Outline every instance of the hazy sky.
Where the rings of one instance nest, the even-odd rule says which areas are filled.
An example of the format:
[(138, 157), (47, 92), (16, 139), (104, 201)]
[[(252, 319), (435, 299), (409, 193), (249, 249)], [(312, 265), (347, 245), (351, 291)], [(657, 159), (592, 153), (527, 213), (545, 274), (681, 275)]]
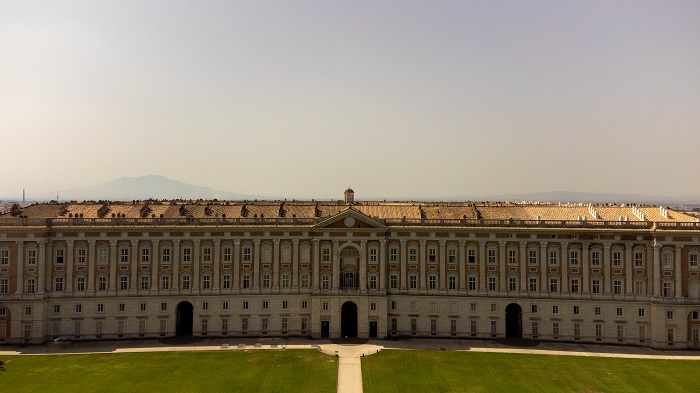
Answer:
[(567, 190), (677, 196), (700, 193), (700, 1), (272, 1), (0, 1), (0, 187), (65, 187), (95, 184), (121, 177), (156, 174), (193, 184), (242, 193), (268, 193), (292, 197), (340, 197), (347, 186), (352, 186), (358, 197), (430, 197)]

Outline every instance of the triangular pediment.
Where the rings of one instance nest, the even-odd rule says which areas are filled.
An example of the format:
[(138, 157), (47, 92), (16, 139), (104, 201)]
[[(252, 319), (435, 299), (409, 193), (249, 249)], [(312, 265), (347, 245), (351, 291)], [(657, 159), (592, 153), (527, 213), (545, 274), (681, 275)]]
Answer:
[(387, 227), (384, 224), (350, 207), (329, 218), (315, 225), (315, 228), (326, 228), (349, 229), (353, 228), (360, 229), (383, 229)]

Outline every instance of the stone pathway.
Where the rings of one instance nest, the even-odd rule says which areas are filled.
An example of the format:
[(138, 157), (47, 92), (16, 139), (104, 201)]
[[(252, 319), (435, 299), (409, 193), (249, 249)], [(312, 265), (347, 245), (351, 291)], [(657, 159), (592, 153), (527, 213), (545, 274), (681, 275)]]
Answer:
[(337, 393), (363, 393), (361, 362), (362, 357), (377, 353), (383, 349), (406, 350), (434, 350), (532, 354), (566, 356), (610, 357), (623, 358), (681, 360), (700, 360), (700, 352), (689, 350), (660, 350), (643, 347), (612, 346), (589, 344), (495, 340), (460, 340), (440, 339), (382, 340), (347, 342), (341, 341), (294, 339), (220, 339), (191, 340), (187, 342), (173, 340), (150, 340), (98, 342), (54, 343), (37, 346), (15, 347), (0, 347), (0, 356), (13, 355), (45, 355), (68, 354), (190, 351), (250, 350), (314, 349), (338, 358), (338, 370)]

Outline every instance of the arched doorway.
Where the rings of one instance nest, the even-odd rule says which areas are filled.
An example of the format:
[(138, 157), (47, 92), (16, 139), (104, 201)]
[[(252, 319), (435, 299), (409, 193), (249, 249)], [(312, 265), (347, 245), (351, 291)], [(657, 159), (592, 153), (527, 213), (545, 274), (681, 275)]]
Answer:
[(506, 308), (506, 338), (522, 338), (522, 310), (520, 306), (515, 303), (510, 303)]
[(190, 302), (184, 301), (179, 303), (176, 310), (176, 336), (192, 336), (193, 332), (193, 306)]
[(341, 337), (357, 337), (357, 328), (358, 310), (357, 306), (354, 302), (348, 301), (343, 304), (341, 310)]

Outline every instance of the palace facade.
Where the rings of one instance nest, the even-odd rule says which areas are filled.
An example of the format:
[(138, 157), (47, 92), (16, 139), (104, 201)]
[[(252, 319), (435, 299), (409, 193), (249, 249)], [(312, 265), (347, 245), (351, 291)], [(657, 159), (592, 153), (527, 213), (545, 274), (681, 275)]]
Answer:
[(680, 348), (700, 348), (700, 224), (696, 218), (658, 206), (511, 203), (357, 202), (349, 188), (343, 201), (162, 201), (47, 203), (15, 208), (0, 217), (0, 343), (42, 343), (59, 337), (77, 340), (148, 338), (180, 336), (361, 337), (367, 338), (414, 337), (497, 338), (507, 337)]

